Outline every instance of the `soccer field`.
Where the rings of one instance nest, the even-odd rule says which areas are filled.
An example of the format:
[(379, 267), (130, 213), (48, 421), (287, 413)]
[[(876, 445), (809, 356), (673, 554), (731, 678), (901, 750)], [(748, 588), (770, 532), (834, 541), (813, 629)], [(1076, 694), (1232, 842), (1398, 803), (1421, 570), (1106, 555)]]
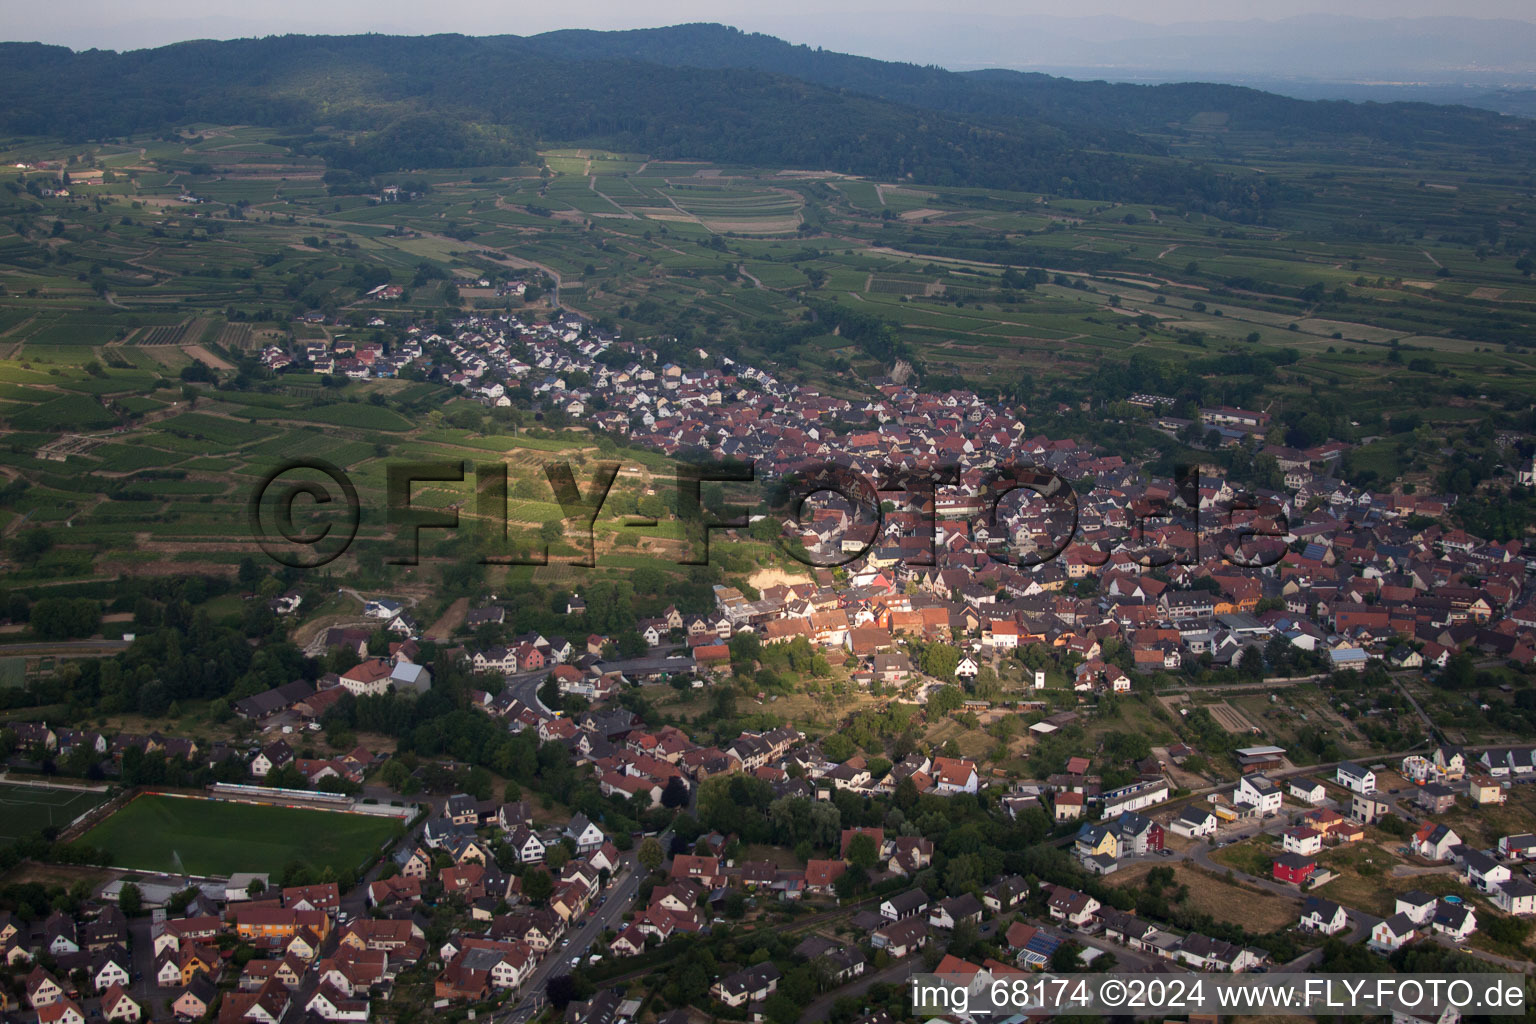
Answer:
[(106, 799), (105, 793), (0, 783), (0, 842), (8, 842), (37, 833), (50, 826), (62, 827)]
[(401, 827), (397, 819), (340, 812), (152, 795), (138, 798), (81, 837), (79, 843), (109, 851), (111, 865), (153, 871), (225, 876), (233, 872), (280, 872), (293, 861), (305, 862), (317, 869), (332, 867), (339, 871), (356, 869)]

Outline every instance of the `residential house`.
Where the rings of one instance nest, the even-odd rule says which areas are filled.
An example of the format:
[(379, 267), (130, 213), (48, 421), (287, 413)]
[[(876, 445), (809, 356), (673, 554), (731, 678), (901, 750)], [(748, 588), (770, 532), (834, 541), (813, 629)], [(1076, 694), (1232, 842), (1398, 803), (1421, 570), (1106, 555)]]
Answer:
[(1336, 780), (1338, 784), (1358, 794), (1367, 795), (1376, 792), (1376, 780), (1374, 772), (1353, 762), (1343, 762), (1336, 767)]
[(1309, 896), (1303, 904), (1299, 924), (1302, 929), (1328, 935), (1335, 935), (1349, 928), (1348, 914), (1340, 904), (1317, 896)]
[(1432, 861), (1445, 861), (1450, 859), (1452, 847), (1462, 844), (1462, 839), (1450, 826), (1427, 823), (1414, 833), (1410, 845), (1413, 852), (1419, 856)]
[(710, 987), (710, 995), (729, 1007), (740, 1008), (750, 1003), (764, 1000), (775, 992), (781, 976), (778, 968), (769, 961), (756, 966), (732, 973), (718, 980)]

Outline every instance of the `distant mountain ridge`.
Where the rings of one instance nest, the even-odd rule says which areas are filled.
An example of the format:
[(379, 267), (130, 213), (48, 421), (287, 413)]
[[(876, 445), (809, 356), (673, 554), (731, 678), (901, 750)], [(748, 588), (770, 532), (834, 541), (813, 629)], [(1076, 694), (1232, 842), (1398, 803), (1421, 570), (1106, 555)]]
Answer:
[(855, 56), (807, 46), (796, 46), (767, 35), (745, 32), (715, 24), (700, 23), (663, 28), (612, 32), (565, 30), (527, 38), (541, 52), (570, 59), (621, 58), (675, 67), (736, 68), (784, 74), (828, 87), (855, 91), (903, 103), (971, 116), (1032, 117), (1091, 125), (1100, 131), (1143, 131), (1170, 122), (1183, 122), (1202, 111), (1221, 110), (1235, 119), (1234, 127), (1296, 127), (1329, 132), (1356, 132), (1396, 142), (1411, 143), (1419, 132), (1467, 131), (1497, 126), (1499, 119), (1483, 112), (1442, 113), (1428, 104), (1368, 105), (1298, 100), (1245, 87), (1197, 83), (1145, 86), (1064, 79), (1036, 73), (997, 69), (963, 72)]
[[(0, 130), (98, 139), (201, 121), (268, 125), (295, 135), (327, 129), (326, 157), (371, 173), (391, 161), (440, 161), (530, 150), (534, 142), (580, 142), (679, 158), (779, 167), (805, 167), (940, 185), (972, 185), (1225, 209), (1238, 218), (1261, 219), (1274, 197), (1262, 176), (1162, 158), (1198, 113), (1220, 112), (1229, 129), (1315, 139), (1359, 138), (1407, 152), (1424, 147), (1497, 148), (1529, 163), (1536, 152), (1536, 125), (1469, 108), (1296, 100), (1242, 87), (1195, 84), (1140, 86), (1074, 81), (1015, 71), (956, 72), (838, 54), (707, 23), (631, 32), (562, 31), (538, 36), (282, 36), (221, 42), (201, 41), (125, 53), (0, 43)], [(393, 146), (359, 146), (349, 135), (382, 128)]]

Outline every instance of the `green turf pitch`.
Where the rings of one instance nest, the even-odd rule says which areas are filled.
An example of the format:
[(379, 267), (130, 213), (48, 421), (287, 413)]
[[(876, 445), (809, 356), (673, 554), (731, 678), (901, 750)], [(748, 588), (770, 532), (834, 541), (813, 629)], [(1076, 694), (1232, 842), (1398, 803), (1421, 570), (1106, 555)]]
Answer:
[(38, 833), (49, 826), (62, 827), (103, 801), (107, 794), (86, 791), (58, 789), (0, 783), (0, 842), (9, 842)]
[(400, 827), (396, 819), (320, 810), (151, 795), (141, 796), (81, 837), (82, 844), (107, 850), (114, 866), (202, 875), (227, 875), (233, 872), (280, 872), (293, 861), (303, 861), (320, 870), (330, 866), (340, 872), (357, 868)]

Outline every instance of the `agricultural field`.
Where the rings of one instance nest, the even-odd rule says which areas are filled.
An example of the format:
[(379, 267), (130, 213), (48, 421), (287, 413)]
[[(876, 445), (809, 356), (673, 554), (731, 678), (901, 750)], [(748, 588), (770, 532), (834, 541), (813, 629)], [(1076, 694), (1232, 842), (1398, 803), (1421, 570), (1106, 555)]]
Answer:
[[(542, 459), (596, 454), (574, 431), (562, 439), (450, 428), (443, 418), (481, 407), (451, 400), (442, 385), (422, 380), (330, 381), (316, 374), (269, 374), (254, 360), (263, 345), (341, 338), (390, 342), (405, 324), (468, 309), (540, 318), (558, 301), (635, 337), (664, 334), (722, 346), (832, 394), (858, 398), (901, 357), (937, 388), (960, 385), (1033, 408), (1052, 395), (1073, 393), (1094, 407), (1072, 434), (1133, 433), (1148, 465), (1195, 453), (1101, 384), (1129, 363), (1158, 372), (1193, 364), (1232, 401), (1351, 408), (1362, 443), (1351, 455), (1351, 476), (1376, 483), (1432, 483), (1438, 465), (1413, 431), (1435, 431), (1457, 444), (1485, 415), (1526, 405), (1536, 392), (1536, 356), (1523, 348), (1536, 287), (1507, 260), (1454, 237), (1343, 239), (1329, 227), (1346, 214), (1396, 226), (1447, 201), (1406, 171), (1333, 171), (1351, 199), (1332, 193), (1276, 224), (1235, 227), (1206, 212), (960, 187), (925, 187), (774, 168), (650, 160), (646, 154), (563, 147), (542, 153), (543, 166), (431, 171), (411, 201), (381, 204), (368, 194), (327, 195), (313, 158), (286, 155), (255, 128), (210, 128), (181, 142), (146, 138), (87, 148), (75, 160), (114, 172), (65, 199), (21, 191), (1, 200), (0, 265), (8, 270), (0, 315), (0, 471), (22, 475), (34, 489), (5, 510), (31, 524), (68, 525), (71, 543), (11, 575), (21, 581), (184, 569), (227, 572), (249, 553), (244, 504), (260, 475), (297, 454), (327, 459), (354, 475), (363, 498), (362, 539), (383, 538), (383, 464), (386, 457), (501, 459), (511, 467), (512, 521), (530, 529), (560, 516), (541, 471)], [(666, 562), (676, 524), (639, 534), (602, 521), (598, 543), (616, 554)], [(1470, 216), (1523, 202), (1509, 187), (1448, 169), (1458, 210)], [(1268, 709), (1234, 698), (1230, 726), (1294, 735), (1312, 712)], [(539, 285), (538, 297), (523, 302), (466, 286), (453, 306), (446, 282), (518, 276)], [(472, 481), (421, 488), (422, 504), (474, 515)], [(877, 318), (880, 338), (803, 324), (828, 312)], [(1266, 167), (1272, 178), (1305, 181), (1317, 168), (1279, 150)], [(58, 155), (60, 146), (23, 142), (0, 158)], [(85, 274), (39, 257), (42, 234)], [(368, 297), (378, 282), (405, 290), (394, 303)], [(637, 551), (613, 551), (624, 536), (637, 537)], [(219, 173), (193, 173), (211, 159)]]
[(241, 871), (278, 873), (295, 860), (318, 870), (352, 871), (372, 857), (401, 828), (395, 819), (330, 811), (144, 794), (83, 835), (79, 843), (109, 851), (112, 865), (148, 871), (220, 876)]

